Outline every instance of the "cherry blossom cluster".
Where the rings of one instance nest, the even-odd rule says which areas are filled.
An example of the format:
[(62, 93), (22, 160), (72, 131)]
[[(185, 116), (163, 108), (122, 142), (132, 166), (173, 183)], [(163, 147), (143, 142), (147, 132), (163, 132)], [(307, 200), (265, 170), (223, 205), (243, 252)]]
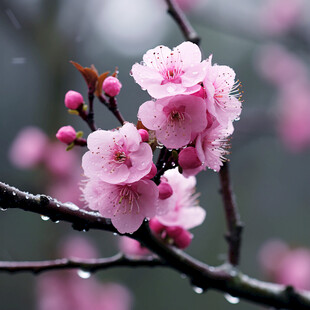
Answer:
[(164, 46), (159, 46), (149, 51), (144, 55), (142, 64), (135, 64), (132, 68), (132, 75), (137, 83), (155, 99), (146, 102), (139, 108), (138, 117), (146, 128), (155, 132), (157, 140), (167, 148), (179, 150), (179, 163), (185, 176), (195, 175), (200, 171), (207, 168), (219, 171), (226, 154), (227, 156), (228, 137), (234, 132), (233, 121), (238, 119), (241, 112), (241, 105), (239, 88), (239, 83), (235, 81), (235, 73), (229, 66), (212, 65), (212, 56), (203, 61), (199, 47), (191, 42), (184, 42), (172, 50)]
[[(145, 219), (149, 220), (150, 227), (157, 236), (166, 242), (180, 248), (186, 248), (192, 240), (192, 235), (188, 230), (203, 223), (206, 212), (199, 205), (195, 191), (196, 180), (194, 175), (208, 167), (218, 172), (227, 154), (228, 139), (233, 131), (233, 121), (239, 117), (241, 110), (240, 97), (234, 71), (227, 66), (211, 65), (211, 56), (204, 61), (198, 46), (189, 42), (185, 42), (172, 50), (162, 45), (150, 50), (143, 57), (143, 64), (133, 64), (131, 74), (137, 83), (151, 95), (153, 99), (142, 104), (138, 112), (139, 122), (137, 126), (124, 121), (121, 127), (111, 130), (94, 130), (85, 141), (89, 150), (83, 155), (82, 166), (86, 180), (82, 188), (83, 198), (89, 208), (99, 211), (103, 217), (109, 218), (117, 230), (122, 234), (135, 232)], [(115, 76), (106, 77), (101, 81), (104, 94), (110, 98), (113, 105), (111, 111), (116, 108), (116, 97), (120, 92), (121, 84)], [(70, 90), (66, 95), (65, 102), (66, 107), (77, 110), (84, 120), (83, 96)], [(56, 137), (63, 142), (82, 145), (81, 137), (70, 127), (62, 127)], [(153, 152), (157, 147), (163, 150), (154, 165)], [(102, 95), (97, 91), (98, 98), (102, 103)]]

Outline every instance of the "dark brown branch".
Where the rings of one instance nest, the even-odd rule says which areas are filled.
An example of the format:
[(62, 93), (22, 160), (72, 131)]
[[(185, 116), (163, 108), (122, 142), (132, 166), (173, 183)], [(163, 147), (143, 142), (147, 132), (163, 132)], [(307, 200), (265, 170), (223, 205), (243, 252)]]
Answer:
[(221, 168), (219, 175), (220, 175), (221, 193), (223, 201), (228, 231), (226, 234), (226, 239), (228, 243), (229, 249), (229, 256), (228, 258), (230, 263), (235, 266), (238, 265), (240, 256), (241, 238), (243, 227), (235, 200), (235, 198), (231, 187), (229, 171), (229, 165), (226, 161)]
[(176, 3), (175, 0), (166, 0), (166, 2), (168, 6), (168, 12), (172, 17), (175, 21), (181, 30), (186, 40), (190, 41), (198, 45), (199, 45), (200, 41), (200, 38), (189, 22), (186, 17), (182, 11)]
[[(310, 309), (310, 292), (301, 292), (285, 286), (260, 281), (249, 277), (236, 270), (229, 264), (218, 267), (212, 267), (196, 260), (183, 252), (165, 244), (151, 233), (146, 222), (144, 222), (140, 229), (133, 234), (128, 236), (139, 241), (146, 247), (156, 254), (164, 264), (186, 275), (193, 285), (206, 289), (214, 289), (254, 302), (277, 308), (282, 308), (296, 310)], [(62, 220), (72, 223), (74, 228), (79, 230), (98, 229), (105, 231), (117, 232), (108, 219), (101, 217), (99, 213), (83, 210), (72, 204), (63, 204), (54, 199), (48, 197), (44, 195), (34, 195), (22, 192), (5, 184), (0, 182), (0, 206), (2, 209), (13, 208), (18, 208), (47, 216), (54, 220)]]
[(125, 120), (118, 108), (117, 101), (115, 97), (109, 97), (109, 102), (107, 102), (106, 98), (101, 95), (102, 96), (98, 96), (98, 98), (102, 104), (103, 104), (108, 108), (121, 124), (122, 126), (125, 122)]
[(120, 253), (108, 258), (92, 259), (70, 258), (65, 258), (53, 260), (44, 261), (22, 262), (0, 262), (0, 271), (8, 272), (12, 273), (23, 272), (30, 272), (35, 274), (43, 272), (52, 270), (71, 269), (79, 269), (88, 272), (94, 272), (114, 267), (149, 267), (164, 266), (166, 265), (157, 258), (153, 256), (137, 258), (138, 257), (131, 257)]

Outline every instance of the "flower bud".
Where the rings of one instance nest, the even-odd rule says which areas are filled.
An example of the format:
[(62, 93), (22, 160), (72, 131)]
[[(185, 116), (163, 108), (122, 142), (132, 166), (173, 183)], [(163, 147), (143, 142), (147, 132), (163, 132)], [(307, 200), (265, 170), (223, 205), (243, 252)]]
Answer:
[(82, 95), (78, 92), (71, 90), (66, 93), (64, 102), (66, 107), (72, 110), (75, 110), (79, 108), (79, 106), (83, 104), (84, 100)]
[(118, 95), (122, 86), (122, 85), (118, 79), (112, 76), (108, 76), (103, 82), (102, 87), (103, 90), (108, 96), (113, 97)]
[(142, 141), (143, 142), (147, 142), (149, 139), (149, 135), (147, 130), (143, 129), (139, 129), (138, 131), (141, 137)]
[(151, 179), (156, 176), (157, 173), (157, 169), (155, 164), (153, 162), (151, 168), (150, 172), (142, 179)]
[(71, 144), (76, 138), (76, 133), (75, 129), (71, 126), (62, 126), (58, 131), (56, 135), (56, 138), (62, 142), (67, 144)]
[(149, 222), (150, 229), (155, 233), (157, 234), (161, 234), (164, 230), (167, 227), (165, 226), (159, 222), (159, 220), (155, 218), (152, 218)]
[(159, 193), (159, 199), (166, 199), (172, 196), (173, 192), (173, 190), (169, 183), (163, 181), (158, 185)]
[(181, 249), (183, 249), (189, 246), (191, 242), (192, 238), (192, 234), (190, 232), (179, 226), (173, 226), (169, 227), (166, 227), (166, 231), (168, 236), (173, 239), (175, 246)]
[(193, 147), (188, 147), (180, 151), (178, 161), (180, 166), (184, 169), (193, 169), (197, 168), (202, 165), (202, 164), (197, 155), (196, 149)]

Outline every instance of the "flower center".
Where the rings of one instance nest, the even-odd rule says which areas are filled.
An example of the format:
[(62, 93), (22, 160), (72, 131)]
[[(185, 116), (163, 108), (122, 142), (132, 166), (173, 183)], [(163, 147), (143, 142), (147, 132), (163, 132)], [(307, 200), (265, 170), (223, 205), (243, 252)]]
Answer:
[(119, 163), (123, 163), (125, 162), (127, 158), (125, 152), (123, 151), (118, 151), (114, 153), (114, 161), (115, 161)]
[(115, 202), (116, 210), (114, 214), (115, 216), (118, 212), (122, 212), (124, 214), (132, 213), (135, 206), (136, 206), (136, 214), (139, 214), (140, 210), (138, 201), (139, 197), (139, 194), (133, 190), (130, 186), (121, 186), (121, 188)]

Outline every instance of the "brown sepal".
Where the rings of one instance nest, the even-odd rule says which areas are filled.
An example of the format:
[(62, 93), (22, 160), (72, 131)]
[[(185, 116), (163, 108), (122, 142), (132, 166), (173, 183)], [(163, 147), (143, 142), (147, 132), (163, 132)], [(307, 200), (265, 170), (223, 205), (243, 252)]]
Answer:
[(98, 73), (96, 69), (93, 65), (89, 68), (88, 67), (84, 67), (77, 63), (73, 61), (70, 61), (83, 76), (87, 84), (89, 91), (91, 91), (91, 92), (96, 90), (96, 88), (98, 77)]

